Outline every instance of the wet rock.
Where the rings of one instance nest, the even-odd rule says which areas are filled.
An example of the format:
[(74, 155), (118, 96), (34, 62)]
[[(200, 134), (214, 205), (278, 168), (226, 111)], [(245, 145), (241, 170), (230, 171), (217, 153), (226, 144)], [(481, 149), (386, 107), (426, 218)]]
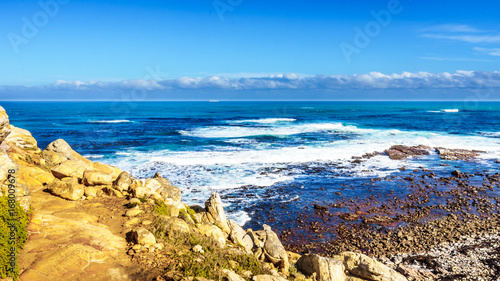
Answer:
[(482, 151), (478, 151), (461, 149), (449, 149), (440, 147), (436, 147), (438, 148), (435, 148), (436, 152), (439, 154), (441, 159), (446, 160), (470, 160), (474, 158), (479, 155)]
[(388, 149), (384, 151), (392, 160), (400, 160), (405, 159), (411, 156), (414, 156), (429, 155), (429, 147), (420, 145), (418, 146), (393, 145), (395, 146), (392, 146)]

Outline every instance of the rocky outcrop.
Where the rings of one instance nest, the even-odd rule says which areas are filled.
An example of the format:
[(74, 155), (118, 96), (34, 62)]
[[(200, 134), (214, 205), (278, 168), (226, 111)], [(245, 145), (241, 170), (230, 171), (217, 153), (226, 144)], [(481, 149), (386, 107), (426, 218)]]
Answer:
[(202, 219), (203, 221), (212, 223), (220, 227), (225, 233), (229, 234), (230, 231), (222, 204), (220, 196), (218, 193), (213, 193), (210, 197), (205, 203), (205, 212)]
[(229, 236), (230, 240), (237, 245), (241, 245), (246, 251), (247, 252), (251, 253), (251, 251), (254, 247), (254, 245), (252, 239), (248, 233), (240, 226), (236, 223), (230, 220), (227, 220), (230, 231)]
[(0, 142), (3, 142), (8, 135), (10, 134), (9, 123), (9, 118), (4, 108), (0, 106)]
[(267, 225), (263, 225), (266, 234), (266, 238), (263, 249), (266, 257), (269, 261), (281, 268), (284, 273), (288, 273), (289, 267), (289, 263), (287, 254), (285, 249), (279, 239), (276, 233), (272, 231), (271, 227)]
[(81, 199), (85, 192), (85, 186), (80, 184), (76, 178), (66, 178), (62, 180), (56, 180), (48, 185), (48, 190), (53, 194), (65, 199), (71, 200), (75, 201)]
[(315, 274), (317, 281), (346, 281), (345, 268), (343, 263), (337, 260), (329, 258), (319, 256), (319, 255), (314, 254), (312, 255), (305, 255), (300, 258), (297, 262), (297, 266), (304, 274), (309, 275)]
[(59, 179), (69, 177), (81, 179), (83, 178), (83, 175), (86, 170), (91, 170), (92, 166), (82, 161), (78, 160), (66, 160), (59, 165), (52, 169), (52, 172), (55, 177)]
[(221, 229), (215, 225), (210, 223), (202, 223), (197, 226), (196, 230), (203, 235), (213, 240), (218, 246), (222, 248), (225, 247), (226, 243), (226, 239), (227, 235), (225, 235)]
[(347, 271), (351, 274), (368, 280), (379, 281), (408, 281), (405, 277), (394, 270), (386, 266), (380, 262), (373, 259), (363, 254), (351, 252), (344, 252), (339, 255), (333, 257), (343, 263)]
[(425, 155), (429, 155), (429, 152), (430, 148), (422, 145), (416, 146), (394, 145), (388, 149), (384, 151), (389, 157), (390, 159), (395, 160), (400, 160), (408, 158), (408, 157)]
[(484, 151), (467, 150), (463, 149), (449, 149), (440, 147), (436, 147), (438, 148), (434, 148), (439, 155), (441, 159), (446, 160), (465, 160), (469, 161), (471, 160), (477, 156)]
[(82, 156), (71, 148), (71, 147), (66, 141), (62, 139), (57, 139), (59, 140), (54, 141), (49, 144), (45, 150), (48, 151), (54, 152), (64, 157), (68, 160), (80, 161), (85, 163), (89, 166), (92, 167), (93, 165), (92, 161), (89, 160)]

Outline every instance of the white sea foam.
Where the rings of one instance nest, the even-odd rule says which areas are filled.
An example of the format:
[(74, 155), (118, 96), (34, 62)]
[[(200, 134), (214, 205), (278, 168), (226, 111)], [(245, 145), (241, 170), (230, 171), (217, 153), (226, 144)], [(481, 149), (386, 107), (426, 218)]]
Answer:
[(182, 130), (178, 132), (181, 134), (187, 136), (205, 138), (240, 138), (254, 136), (262, 136), (266, 135), (275, 136), (284, 136), (295, 135), (305, 133), (312, 133), (326, 131), (336, 131), (355, 132), (361, 130), (353, 126), (345, 126), (340, 123), (311, 123), (309, 124), (303, 124), (272, 127), (256, 127), (234, 126), (217, 126), (203, 127), (192, 130)]
[(82, 155), (86, 158), (90, 159), (94, 159), (103, 158), (104, 156), (105, 155), (90, 154), (85, 154), (87, 155)]
[(498, 138), (500, 138), (500, 132), (480, 132), (478, 133), (484, 136)]
[(87, 122), (92, 123), (129, 123), (133, 121), (128, 120), (90, 120)]
[(293, 118), (264, 118), (262, 119), (257, 119), (241, 120), (229, 121), (229, 123), (237, 123), (235, 124), (242, 123), (251, 123), (268, 124), (284, 122), (293, 122), (297, 120)]
[(133, 153), (127, 152), (117, 152), (114, 154), (124, 156), (128, 156), (132, 154)]
[(443, 109), (439, 110), (430, 110), (426, 112), (433, 113), (455, 113), (459, 112), (459, 109)]

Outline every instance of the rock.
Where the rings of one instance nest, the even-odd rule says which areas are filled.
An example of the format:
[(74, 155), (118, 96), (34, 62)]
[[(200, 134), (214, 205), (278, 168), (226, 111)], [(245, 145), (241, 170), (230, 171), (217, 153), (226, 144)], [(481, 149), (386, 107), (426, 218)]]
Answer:
[(71, 200), (75, 201), (81, 199), (84, 194), (85, 189), (84, 185), (79, 184), (77, 179), (73, 178), (67, 178), (62, 180), (56, 180), (48, 185), (48, 190), (53, 194), (65, 199)]
[(204, 253), (203, 249), (201, 245), (196, 245), (192, 248), (193, 252), (198, 253)]
[(400, 264), (397, 268), (396, 270), (400, 273), (410, 278), (410, 280), (423, 281), (431, 281), (439, 279), (436, 275), (431, 272), (427, 270), (406, 267)]
[(157, 193), (160, 197), (160, 195), (156, 192), (161, 189), (161, 184), (155, 179), (147, 179), (145, 180), (133, 180), (133, 181), (130, 187), (130, 190), (135, 197), (140, 198), (149, 197)]
[(84, 195), (87, 197), (91, 197), (95, 198), (100, 196), (104, 193), (102, 191), (103, 187), (101, 186), (86, 186), (84, 190)]
[(460, 149), (449, 149), (440, 147), (436, 147), (438, 148), (435, 148), (436, 152), (439, 154), (441, 159), (446, 160), (470, 160), (474, 158), (479, 155), (479, 153), (484, 151), (479, 151)]
[(131, 185), (134, 180), (134, 179), (130, 174), (126, 172), (121, 172), (114, 182), (113, 185), (115, 188), (121, 191), (127, 191)]
[(131, 218), (131, 219), (125, 222), (123, 226), (125, 227), (123, 228), (129, 228), (140, 223), (140, 219), (138, 218)]
[(133, 208), (128, 210), (127, 210), (125, 214), (126, 217), (134, 217), (144, 212), (141, 209), (137, 208)]
[(229, 236), (232, 242), (236, 244), (238, 244), (244, 247), (247, 252), (251, 253), (251, 251), (254, 246), (253, 240), (252, 239), (246, 232), (243, 228), (236, 223), (230, 220), (227, 220), (230, 231)]
[(289, 270), (289, 263), (287, 254), (285, 249), (279, 239), (276, 233), (273, 232), (270, 226), (264, 224), (263, 227), (266, 234), (266, 238), (263, 249), (267, 259), (274, 264), (278, 264), (281, 269), (283, 273), (288, 274)]
[(3, 142), (5, 139), (10, 133), (9, 122), (9, 118), (4, 108), (0, 106), (0, 142)]
[(160, 216), (156, 221), (154, 224), (156, 229), (161, 232), (165, 233), (167, 235), (175, 235), (179, 234), (190, 233), (190, 228), (188, 223), (181, 219), (176, 217), (162, 216)]
[(455, 177), (460, 178), (462, 175), (461, 171), (457, 170), (455, 170), (450, 173)]
[(226, 269), (222, 269), (222, 272), (225, 276), (227, 280), (228, 281), (245, 281), (245, 279), (241, 277), (241, 276), (230, 270)]
[(52, 174), (41, 168), (33, 165), (28, 166), (24, 165), (19, 165), (19, 169), (16, 174), (18, 183), (24, 184), (29, 187), (33, 190), (39, 189), (55, 180), (55, 178)]
[(226, 236), (219, 227), (210, 223), (202, 223), (196, 228), (198, 232), (205, 236), (214, 240), (218, 246), (222, 248), (225, 247), (226, 241)]
[(38, 150), (37, 141), (32, 136), (30, 132), (24, 129), (18, 128), (14, 126), (10, 125), (9, 124), (10, 133), (5, 139), (4, 141), (8, 143), (12, 146), (13, 145), (14, 145), (25, 150)]
[(411, 156), (414, 156), (429, 155), (429, 153), (430, 147), (420, 145), (418, 146), (393, 145), (388, 149), (384, 151), (392, 160), (400, 160), (405, 159)]
[(159, 193), (162, 197), (164, 201), (168, 199), (172, 199), (172, 200), (180, 202), (181, 198), (181, 191), (178, 187), (171, 185), (170, 181), (169, 180), (164, 178), (158, 173), (156, 173), (153, 178), (154, 179), (160, 183), (161, 187)]
[(87, 169), (92, 169), (93, 165), (92, 161), (89, 160), (82, 156), (71, 148), (71, 147), (67, 142), (62, 139), (57, 139), (59, 140), (54, 141), (48, 145), (46, 149), (47, 151), (51, 151), (59, 154), (65, 157), (70, 160), (80, 161), (85, 163), (90, 167)]
[(83, 174), (83, 181), (84, 185), (90, 186), (103, 185), (110, 185), (114, 182), (113, 181), (112, 175), (93, 170), (85, 170)]
[(222, 204), (220, 196), (218, 193), (214, 192), (210, 197), (205, 203), (205, 208), (206, 212), (205, 214), (206, 218), (205, 220), (214, 224), (220, 227), (225, 233), (229, 233), (230, 231)]
[(253, 276), (252, 279), (254, 281), (286, 281), (288, 280), (284, 278), (279, 276), (265, 275), (255, 275), (257, 276)]
[(140, 227), (139, 228), (132, 230), (131, 233), (132, 242), (136, 244), (151, 246), (157, 243), (154, 235), (150, 232), (144, 228)]
[[(3, 148), (0, 148), (0, 183), (3, 183), (7, 179), (9, 174), (8, 171), (10, 170), (14, 170), (17, 172), (19, 169), (19, 165), (15, 162), (13, 160)], [(1, 115), (1, 110), (0, 113)]]
[(344, 252), (339, 255), (333, 257), (342, 262), (347, 270), (350, 274), (364, 278), (369, 280), (378, 281), (408, 281), (405, 277), (381, 263), (365, 255), (359, 253), (349, 252)]
[(77, 160), (68, 160), (63, 162), (58, 166), (52, 169), (52, 173), (56, 178), (61, 179), (67, 177), (79, 178), (83, 178), (83, 174), (86, 170), (90, 170), (91, 166), (88, 165), (84, 162)]
[(129, 204), (132, 205), (140, 205), (141, 203), (141, 201), (137, 198), (132, 198), (129, 200)]
[(297, 264), (298, 269), (305, 274), (309, 276), (315, 273), (316, 275), (317, 281), (346, 281), (345, 269), (344, 265), (339, 261), (334, 259), (322, 257), (318, 255), (314, 254), (312, 255), (305, 255), (298, 259)]
[(109, 174), (111, 177), (114, 182), (123, 171), (116, 167), (98, 162), (93, 162), (93, 166), (94, 170), (98, 171), (105, 174)]
[(44, 150), (42, 153), (43, 160), (44, 158), (46, 162), (50, 167), (58, 166), (63, 162), (69, 159), (62, 155), (52, 151)]

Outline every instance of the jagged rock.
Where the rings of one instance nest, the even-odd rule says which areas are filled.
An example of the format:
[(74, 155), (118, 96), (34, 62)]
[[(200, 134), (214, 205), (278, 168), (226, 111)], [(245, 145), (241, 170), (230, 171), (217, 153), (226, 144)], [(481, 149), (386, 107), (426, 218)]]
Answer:
[(478, 153), (484, 152), (482, 151), (469, 150), (461, 149), (449, 149), (440, 147), (436, 147), (438, 148), (435, 148), (436, 152), (439, 154), (441, 159), (446, 160), (470, 160), (474, 158), (480, 154)]
[(91, 197), (93, 198), (101, 196), (103, 193), (102, 189), (104, 188), (101, 186), (86, 186), (84, 191), (84, 195), (87, 197)]
[(88, 186), (103, 185), (111, 185), (113, 181), (112, 175), (93, 170), (85, 170), (83, 176), (83, 183)]
[(222, 204), (220, 196), (218, 193), (214, 192), (210, 197), (205, 203), (205, 207), (206, 213), (204, 213), (204, 217), (201, 221), (207, 221), (212, 223), (220, 227), (225, 233), (229, 233), (230, 231)]
[(410, 278), (410, 280), (421, 281), (433, 281), (438, 279), (438, 277), (430, 271), (422, 269), (406, 267), (400, 264), (397, 268), (396, 270), (400, 273)]
[(228, 281), (245, 281), (245, 279), (239, 275), (232, 271), (227, 269), (222, 269), (222, 272), (225, 276), (227, 280)]
[(134, 208), (127, 210), (125, 214), (126, 217), (134, 217), (144, 212), (140, 209), (141, 208), (135, 207)]
[(30, 132), (24, 129), (18, 128), (14, 126), (10, 125), (9, 124), (10, 134), (3, 140), (11, 145), (14, 145), (25, 150), (38, 150), (37, 141), (32, 136)]
[(94, 170), (98, 171), (102, 173), (109, 174), (111, 177), (114, 182), (123, 171), (120, 169), (116, 167), (98, 162), (93, 162), (93, 166)]
[(116, 179), (113, 184), (113, 186), (117, 189), (121, 191), (127, 191), (131, 185), (134, 180), (134, 179), (130, 174), (126, 172), (122, 172)]
[(298, 259), (297, 264), (298, 269), (305, 274), (308, 275), (316, 274), (317, 281), (345, 281), (347, 277), (344, 273), (345, 269), (344, 265), (340, 261), (333, 259), (319, 256), (319, 255), (314, 254), (312, 255), (305, 255)]
[(84, 193), (85, 186), (78, 183), (78, 180), (74, 178), (68, 178), (61, 180), (56, 180), (49, 184), (48, 188), (51, 193), (65, 199), (76, 201), (75, 200), (80, 200)]
[(160, 216), (155, 223), (155, 228), (159, 231), (164, 233), (168, 235), (174, 235), (186, 233), (190, 233), (190, 227), (188, 223), (181, 219), (176, 217), (162, 216)]
[(10, 134), (9, 123), (9, 118), (4, 108), (0, 106), (0, 142), (3, 142), (8, 135)]
[(227, 220), (230, 231), (229, 236), (230, 238), (233, 243), (238, 244), (244, 247), (246, 251), (250, 253), (254, 246), (254, 244), (251, 237), (246, 232), (243, 228), (236, 223), (230, 220)]
[(265, 275), (255, 275), (257, 276), (253, 276), (252, 279), (254, 281), (286, 281), (288, 280), (284, 278), (279, 276)]
[(255, 247), (255, 248), (259, 249), (264, 247), (264, 241), (261, 239), (259, 237), (255, 232), (250, 229), (247, 231), (247, 235), (251, 238), (253, 243)]
[(19, 165), (13, 161), (13, 160), (3, 148), (0, 148), (0, 183), (2, 183), (7, 179), (9, 174), (8, 171), (10, 170), (14, 170), (17, 172), (19, 169)]
[(153, 179), (154, 179), (159, 182), (161, 186), (161, 190), (159, 192), (165, 202), (167, 199), (171, 199), (175, 201), (179, 201), (180, 203), (181, 197), (181, 191), (178, 187), (171, 185), (170, 180), (163, 178), (158, 172), (154, 175)]
[(381, 263), (363, 254), (351, 252), (344, 252), (339, 255), (333, 257), (342, 262), (347, 270), (350, 274), (364, 278), (369, 280), (378, 281), (408, 281), (405, 277)]
[(266, 234), (266, 238), (263, 249), (267, 259), (274, 264), (278, 264), (281, 269), (283, 273), (288, 274), (289, 268), (289, 263), (287, 253), (279, 239), (276, 233), (273, 232), (270, 226), (264, 224), (263, 227)]
[(93, 169), (88, 165), (84, 162), (77, 160), (68, 160), (63, 162), (58, 166), (56, 167), (51, 170), (54, 176), (57, 178), (61, 179), (67, 177), (79, 178), (83, 178), (83, 173), (87, 170)]
[(388, 149), (384, 151), (389, 157), (390, 159), (395, 160), (399, 160), (406, 159), (407, 155), (402, 152), (398, 150), (390, 149)]
[(414, 156), (429, 155), (429, 147), (421, 145), (417, 146), (394, 145), (393, 145), (388, 149), (384, 151), (391, 159), (396, 160), (400, 160), (405, 159), (411, 156)]
[(150, 246), (156, 244), (156, 240), (154, 235), (146, 229), (141, 227), (138, 228), (131, 231), (131, 238), (133, 243), (137, 244)]
[(67, 142), (62, 139), (57, 139), (59, 140), (54, 141), (48, 145), (46, 149), (47, 151), (51, 151), (62, 155), (68, 159), (71, 160), (80, 161), (85, 163), (89, 166), (88, 170), (93, 168), (93, 162), (89, 160), (82, 156), (71, 148), (71, 147)]
[(221, 248), (225, 247), (226, 241), (226, 236), (220, 228), (210, 223), (201, 223), (197, 228), (198, 231), (205, 236), (210, 238), (214, 240), (217, 244)]
[(70, 159), (62, 155), (52, 151), (45, 150), (42, 152), (42, 156), (43, 158), (50, 167), (58, 166), (59, 165), (63, 162)]

